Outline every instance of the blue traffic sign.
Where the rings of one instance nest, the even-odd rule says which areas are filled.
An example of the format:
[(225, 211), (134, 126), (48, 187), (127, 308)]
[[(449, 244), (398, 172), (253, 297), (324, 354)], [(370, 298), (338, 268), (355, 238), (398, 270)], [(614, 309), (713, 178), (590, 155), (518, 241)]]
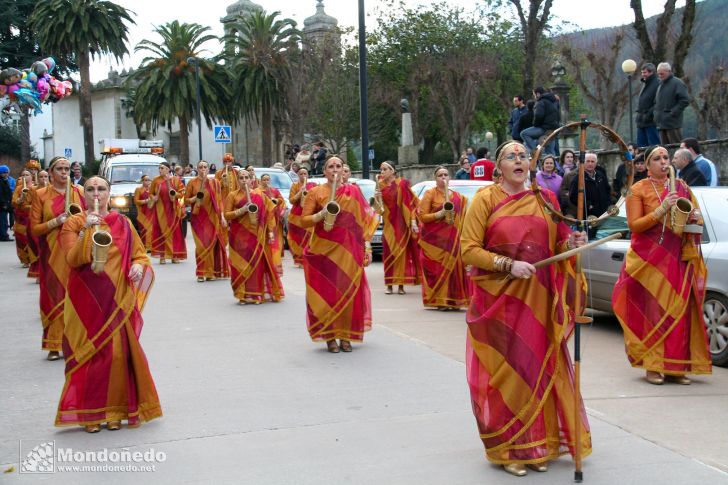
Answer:
[(213, 136), (214, 134), (214, 141), (217, 143), (232, 143), (231, 136), (231, 126), (227, 125), (214, 125)]
[(72, 149), (70, 148), (65, 148), (64, 151), (64, 157), (67, 158), (71, 158), (72, 156)]

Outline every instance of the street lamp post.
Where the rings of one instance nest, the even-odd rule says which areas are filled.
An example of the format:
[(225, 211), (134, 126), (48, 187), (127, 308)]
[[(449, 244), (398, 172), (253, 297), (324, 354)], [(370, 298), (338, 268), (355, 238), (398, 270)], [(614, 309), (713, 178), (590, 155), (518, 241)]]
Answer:
[(488, 150), (490, 154), (491, 148), (491, 141), (492, 141), (494, 136), (492, 132), (489, 131), (485, 133), (485, 137), (488, 143)]
[(623, 71), (628, 77), (628, 85), (629, 107), (629, 115), (630, 137), (630, 141), (633, 142), (634, 141), (633, 118), (633, 112), (632, 77), (638, 67), (635, 61), (631, 59), (628, 59), (623, 62), (621, 67)]
[(366, 31), (365, 24), (365, 15), (364, 0), (358, 0), (359, 29), (359, 70), (360, 92), (360, 123), (362, 151), (362, 178), (369, 179), (369, 147), (368, 132), (367, 89), (367, 75), (366, 56), (367, 52), (365, 35)]
[(189, 57), (186, 61), (190, 64), (194, 64), (195, 68), (196, 92), (196, 119), (198, 134), (198, 149), (199, 157), (198, 161), (203, 160), (202, 149), (201, 121), (201, 105), (200, 92), (199, 69), (199, 59), (195, 57)]

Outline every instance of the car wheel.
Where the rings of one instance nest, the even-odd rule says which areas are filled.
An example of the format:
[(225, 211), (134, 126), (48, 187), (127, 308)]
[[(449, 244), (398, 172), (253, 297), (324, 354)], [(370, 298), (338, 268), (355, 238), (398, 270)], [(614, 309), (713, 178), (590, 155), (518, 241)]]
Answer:
[(703, 307), (704, 320), (706, 325), (712, 361), (714, 365), (724, 365), (728, 364), (728, 297), (715, 293), (707, 293)]

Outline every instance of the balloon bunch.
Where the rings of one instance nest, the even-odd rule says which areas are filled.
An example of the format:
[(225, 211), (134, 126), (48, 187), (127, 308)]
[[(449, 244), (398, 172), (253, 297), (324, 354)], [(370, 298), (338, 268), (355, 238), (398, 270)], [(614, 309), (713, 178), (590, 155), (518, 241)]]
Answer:
[(35, 114), (42, 113), (41, 104), (56, 102), (72, 93), (72, 83), (68, 81), (60, 81), (51, 75), (56, 66), (55, 61), (51, 56), (40, 61), (34, 62), (29, 69), (20, 70), (13, 68), (7, 68), (0, 71), (0, 99), (7, 96), (10, 102), (16, 104), (21, 107), (26, 106), (32, 108)]

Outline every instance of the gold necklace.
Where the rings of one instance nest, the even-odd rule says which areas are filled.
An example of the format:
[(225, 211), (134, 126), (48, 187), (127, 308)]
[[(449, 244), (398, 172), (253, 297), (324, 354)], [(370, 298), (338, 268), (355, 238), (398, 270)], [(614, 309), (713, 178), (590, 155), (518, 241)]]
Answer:
[[(660, 244), (661, 245), (664, 239), (664, 235), (666, 226), (667, 216), (667, 211), (663, 217), (662, 231), (658, 240), (658, 244)], [(648, 177), (653, 188), (659, 201), (661, 205), (663, 201), (658, 192), (652, 177)], [(664, 187), (664, 182), (663, 185)]]

